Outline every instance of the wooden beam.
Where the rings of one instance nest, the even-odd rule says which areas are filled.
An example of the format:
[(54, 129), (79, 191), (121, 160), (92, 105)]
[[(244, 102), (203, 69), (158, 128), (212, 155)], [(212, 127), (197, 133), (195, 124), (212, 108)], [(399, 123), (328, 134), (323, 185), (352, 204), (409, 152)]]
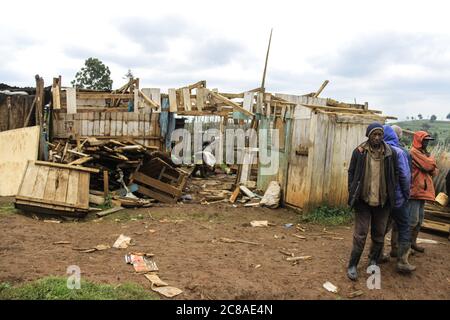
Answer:
[(178, 108), (176, 96), (176, 89), (172, 88), (170, 88), (169, 90), (168, 88), (169, 102), (169, 111), (173, 113), (176, 113)]
[(360, 109), (348, 107), (339, 107), (325, 106), (309, 104), (300, 104), (303, 106), (315, 109), (320, 109), (334, 111), (340, 111), (352, 113), (363, 113), (361, 114), (368, 113), (372, 113), (375, 115), (381, 116), (378, 114), (381, 113), (376, 111), (378, 110), (369, 110), (365, 111), (364, 109)]
[(190, 90), (201, 87), (204, 88), (206, 88), (206, 80), (203, 80), (199, 81), (195, 83), (188, 86), (187, 86), (180, 88), (180, 90), (184, 88), (188, 88)]
[(229, 106), (233, 107), (233, 109), (234, 109), (252, 117), (255, 115), (253, 113), (246, 110), (242, 107), (236, 103), (230, 100), (218, 93), (211, 91), (208, 92), (213, 96), (213, 97)]
[(103, 178), (104, 194), (105, 200), (108, 196), (109, 192), (109, 175), (108, 170), (104, 170), (103, 173)]
[(139, 89), (138, 92), (139, 96), (141, 96), (147, 104), (149, 104), (152, 108), (156, 109), (160, 108), (158, 107), (160, 106), (153, 101), (147, 96)]
[(92, 173), (98, 173), (100, 172), (99, 169), (90, 168), (78, 166), (69, 165), (65, 164), (48, 162), (42, 161), (34, 161), (35, 165), (40, 165), (54, 167), (66, 169), (70, 169), (87, 172)]
[(116, 93), (100, 92), (96, 93), (90, 92), (77, 92), (76, 95), (77, 99), (94, 99), (92, 100), (99, 99), (131, 99), (135, 96), (131, 93)]
[(269, 54), (271, 42), (272, 34), (273, 29), (271, 29), (268, 46), (266, 55), (265, 64), (264, 68), (262, 82), (261, 84), (261, 88), (264, 92), (265, 90), (265, 80), (267, 68)]
[(53, 109), (61, 109), (60, 87), (60, 79), (58, 78), (53, 78), (53, 83), (51, 91), (52, 91), (52, 103)]
[(145, 187), (147, 185), (156, 188), (161, 191), (172, 195), (177, 197), (181, 196), (182, 192), (181, 190), (170, 185), (145, 175), (139, 172), (135, 172), (133, 176), (133, 180), (137, 182), (137, 184), (144, 184)]
[(183, 100), (184, 110), (187, 111), (191, 111), (192, 109), (191, 101), (190, 96), (190, 89), (188, 88), (183, 88), (182, 90)]
[(313, 97), (317, 98), (327, 85), (329, 82), (329, 80), (325, 80), (319, 89), (314, 95)]

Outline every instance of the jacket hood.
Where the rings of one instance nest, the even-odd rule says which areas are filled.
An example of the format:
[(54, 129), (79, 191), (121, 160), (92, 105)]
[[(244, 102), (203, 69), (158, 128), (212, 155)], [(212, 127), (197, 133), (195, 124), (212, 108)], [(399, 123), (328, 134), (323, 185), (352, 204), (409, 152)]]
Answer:
[(413, 140), (413, 147), (417, 149), (421, 149), (422, 147), (422, 143), (425, 137), (430, 136), (427, 132), (423, 131), (418, 131), (414, 133)]
[(399, 140), (397, 135), (392, 127), (388, 125), (385, 125), (383, 126), (384, 130), (384, 136), (383, 138), (386, 143), (392, 146), (399, 147), (400, 147), (400, 145)]

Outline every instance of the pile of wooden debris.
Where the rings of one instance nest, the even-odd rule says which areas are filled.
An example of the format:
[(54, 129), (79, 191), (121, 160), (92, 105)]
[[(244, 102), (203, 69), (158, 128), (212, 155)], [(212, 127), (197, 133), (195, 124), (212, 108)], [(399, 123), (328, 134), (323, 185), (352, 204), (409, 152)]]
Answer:
[(448, 205), (448, 196), (444, 193), (440, 193), (436, 198), (437, 201), (432, 202), (428, 200), (425, 205), (425, 218), (422, 226), (426, 229), (430, 229), (436, 231), (447, 234), (450, 241), (450, 208)]

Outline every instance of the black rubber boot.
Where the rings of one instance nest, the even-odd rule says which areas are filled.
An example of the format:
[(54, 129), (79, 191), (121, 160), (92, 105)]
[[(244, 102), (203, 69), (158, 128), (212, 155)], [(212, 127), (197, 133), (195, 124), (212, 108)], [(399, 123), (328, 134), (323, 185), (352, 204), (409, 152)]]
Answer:
[(373, 243), (372, 244), (370, 249), (369, 258), (369, 266), (373, 265), (377, 265), (381, 255), (383, 248), (383, 244)]
[(400, 243), (398, 249), (397, 267), (397, 271), (401, 273), (410, 273), (415, 270), (417, 270), (415, 266), (410, 264), (408, 261), (409, 254), (411, 250), (410, 247), (411, 247), (410, 243)]
[(347, 273), (348, 278), (353, 281), (356, 281), (358, 276), (357, 271), (357, 266), (359, 262), (362, 252), (363, 251), (353, 249), (351, 253), (351, 254), (348, 266)]
[(390, 261), (390, 256), (384, 252), (384, 246), (383, 246), (378, 262), (378, 264), (381, 264), (386, 263)]
[(411, 228), (411, 248), (416, 251), (419, 252), (423, 253), (425, 250), (426, 249), (417, 245), (417, 240), (420, 228), (420, 223), (413, 228)]
[(391, 237), (391, 247), (390, 256), (393, 257), (397, 257), (398, 247), (398, 231), (396, 227), (394, 226), (392, 230)]

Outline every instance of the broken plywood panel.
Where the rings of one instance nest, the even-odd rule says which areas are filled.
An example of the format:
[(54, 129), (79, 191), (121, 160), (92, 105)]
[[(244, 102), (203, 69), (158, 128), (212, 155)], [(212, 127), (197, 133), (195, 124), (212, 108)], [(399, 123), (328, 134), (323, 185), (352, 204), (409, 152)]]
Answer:
[(15, 196), (18, 192), (21, 180), (26, 169), (28, 160), (36, 160), (38, 156), (39, 142), (39, 134), (40, 130), (39, 126), (23, 128), (0, 132), (0, 182), (0, 196)]
[(20, 209), (53, 214), (73, 215), (77, 216), (86, 214), (89, 209), (89, 186), (90, 172), (99, 171), (95, 169), (38, 161), (29, 161), (15, 200), (15, 206)]

